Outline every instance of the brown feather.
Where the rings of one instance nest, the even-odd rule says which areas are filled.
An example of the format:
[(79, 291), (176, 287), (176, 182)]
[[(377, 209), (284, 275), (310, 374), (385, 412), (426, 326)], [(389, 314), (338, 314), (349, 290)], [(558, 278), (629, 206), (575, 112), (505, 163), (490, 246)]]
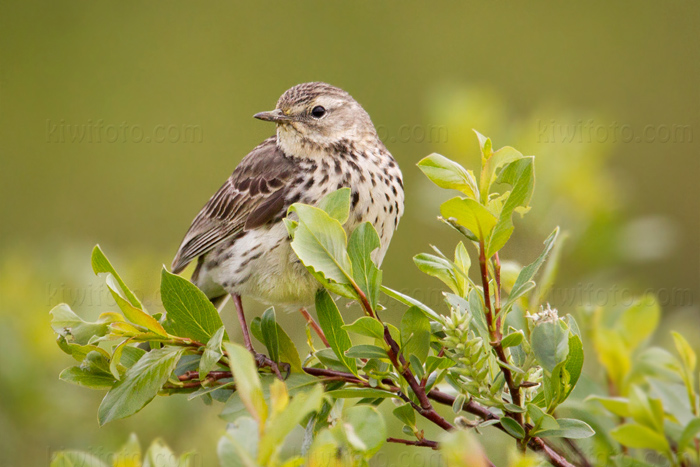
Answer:
[(198, 214), (184, 238), (172, 264), (172, 272), (179, 273), (194, 259), (207, 253), (222, 241), (240, 234), (245, 230), (258, 227), (282, 216), (285, 203), (285, 196), (289, 187), (288, 181), (295, 177), (298, 168), (277, 146), (275, 137), (271, 137), (259, 145), (244, 158), (231, 176)]

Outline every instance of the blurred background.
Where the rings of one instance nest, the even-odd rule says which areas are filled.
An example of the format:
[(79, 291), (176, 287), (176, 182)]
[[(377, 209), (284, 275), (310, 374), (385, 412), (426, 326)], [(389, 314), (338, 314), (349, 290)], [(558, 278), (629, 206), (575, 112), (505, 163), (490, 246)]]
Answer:
[[(439, 307), (440, 283), (419, 273), (410, 258), (433, 244), (449, 252), (459, 238), (436, 220), (439, 204), (447, 195), (431, 185), (414, 166), (419, 159), (435, 151), (478, 170), (478, 146), (472, 127), (492, 138), (495, 147), (509, 145), (536, 157), (537, 183), (532, 211), (516, 223), (516, 235), (502, 256), (524, 264), (534, 259), (547, 235), (559, 224), (569, 233), (551, 300), (564, 314), (586, 305), (609, 306), (624, 303), (647, 290), (657, 294), (665, 312), (661, 330), (682, 329), (696, 349), (700, 344), (700, 252), (698, 219), (700, 210), (700, 70), (697, 2), (595, 2), (577, 6), (542, 2), (392, 2), (340, 4), (327, 2), (250, 3), (173, 1), (168, 3), (1, 0), (0, 11), (0, 450), (6, 466), (48, 465), (51, 452), (65, 448), (113, 450), (135, 431), (144, 444), (161, 435), (178, 453), (197, 448), (203, 465), (215, 465), (215, 443), (225, 427), (216, 408), (176, 397), (159, 399), (137, 416), (98, 429), (96, 411), (103, 394), (58, 381), (59, 371), (73, 362), (54, 345), (48, 310), (63, 301), (87, 319), (115, 307), (101, 281), (93, 276), (89, 262), (90, 249), (98, 242), (151, 312), (159, 309), (158, 283), (161, 264), (169, 264), (191, 220), (249, 150), (275, 130), (270, 124), (251, 119), (254, 113), (272, 109), (281, 93), (296, 83), (323, 80), (348, 90), (365, 108), (403, 170), (407, 192), (406, 213), (383, 265), (385, 284)], [(438, 465), (421, 450), (399, 459), (395, 445), (382, 450), (373, 465)], [(305, 343), (302, 318), (291, 314), (280, 319), (299, 344)], [(237, 332), (230, 307), (223, 314), (231, 334)], [(386, 317), (399, 321), (400, 308), (391, 306)], [(259, 315), (263, 307), (249, 303), (250, 316)], [(360, 315), (357, 309), (349, 309), (350, 321)], [(659, 332), (658, 339), (663, 346), (668, 332)], [(503, 454), (495, 452), (490, 457), (498, 464)]]

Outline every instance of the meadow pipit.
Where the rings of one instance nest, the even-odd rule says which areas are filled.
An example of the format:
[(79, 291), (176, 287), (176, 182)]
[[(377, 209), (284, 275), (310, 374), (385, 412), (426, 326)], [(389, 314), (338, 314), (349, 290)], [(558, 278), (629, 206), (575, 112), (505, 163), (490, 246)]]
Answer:
[(289, 235), (282, 221), (290, 205), (297, 202), (314, 205), (328, 193), (348, 186), (351, 190), (350, 216), (345, 226), (348, 232), (362, 222), (370, 221), (380, 236), (381, 246), (373, 255), (377, 263), (381, 262), (404, 209), (404, 192), (401, 172), (396, 162), (379, 138), (369, 115), (347, 92), (325, 83), (314, 82), (297, 85), (286, 91), (278, 100), (275, 110), (255, 114), (255, 118), (276, 123), (277, 135), (265, 140), (244, 158), (225, 183), (197, 215), (183, 240), (172, 265), (173, 273), (181, 272), (193, 259), (198, 261), (191, 280), (214, 302), (230, 295), (234, 299), (246, 347), (255, 355), (259, 366), (269, 366), (279, 375), (277, 365), (253, 349), (240, 298), (247, 295), (271, 306), (300, 308), (311, 304), (320, 285), (302, 265), (291, 248)]

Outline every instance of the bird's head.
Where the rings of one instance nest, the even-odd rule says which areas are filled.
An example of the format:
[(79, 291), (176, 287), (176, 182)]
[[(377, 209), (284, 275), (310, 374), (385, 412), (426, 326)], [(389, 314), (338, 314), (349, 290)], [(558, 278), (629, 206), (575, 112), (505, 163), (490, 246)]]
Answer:
[(360, 143), (365, 140), (377, 140), (377, 134), (368, 114), (346, 91), (322, 82), (311, 82), (297, 85), (286, 91), (278, 100), (275, 110), (258, 113), (254, 117), (261, 120), (275, 122), (277, 126), (278, 143), (286, 153), (297, 156), (312, 157), (326, 153), (325, 149), (342, 141)]

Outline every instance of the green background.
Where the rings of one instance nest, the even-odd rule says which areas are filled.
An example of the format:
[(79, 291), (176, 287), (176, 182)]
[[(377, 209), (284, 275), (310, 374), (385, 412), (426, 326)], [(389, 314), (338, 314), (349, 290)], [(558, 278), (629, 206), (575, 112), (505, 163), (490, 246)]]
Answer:
[[(580, 5), (546, 2), (258, 2), (0, 1), (0, 447), (4, 466), (47, 465), (51, 452), (63, 448), (114, 450), (134, 430), (145, 444), (159, 434), (178, 452), (198, 448), (203, 465), (214, 465), (214, 445), (224, 427), (215, 408), (177, 398), (160, 398), (137, 416), (97, 429), (96, 413), (102, 394), (59, 382), (56, 375), (71, 362), (52, 341), (48, 309), (64, 301), (88, 318), (114, 307), (101, 282), (91, 276), (89, 250), (98, 242), (151, 310), (159, 308), (157, 289), (160, 265), (171, 260), (192, 218), (248, 151), (274, 131), (270, 124), (251, 119), (255, 112), (272, 109), (281, 92), (298, 82), (322, 80), (346, 89), (366, 108), (403, 170), (407, 192), (406, 213), (383, 265), (385, 283), (438, 306), (440, 287), (413, 267), (411, 257), (435, 244), (448, 251), (458, 238), (434, 219), (445, 195), (425, 181), (414, 164), (430, 152), (439, 152), (472, 168), (478, 165), (477, 144), (471, 127), (493, 138), (495, 147), (510, 145), (537, 157), (537, 187), (532, 211), (517, 226), (516, 235), (503, 256), (525, 264), (534, 258), (545, 236), (558, 224), (570, 232), (552, 301), (565, 313), (587, 304), (613, 306), (649, 289), (657, 293), (665, 311), (663, 327), (682, 329), (698, 348), (700, 274), (699, 215), (700, 68), (697, 2), (590, 2)], [(291, 315), (280, 318), (299, 344), (305, 341), (301, 316)], [(395, 447), (382, 450), (374, 465), (399, 465)], [(410, 464), (427, 465), (420, 449), (403, 459)], [(133, 129), (109, 141), (122, 124)], [(249, 315), (259, 315), (263, 308), (250, 302)], [(231, 309), (223, 316), (235, 334)], [(399, 320), (398, 309), (389, 308), (388, 319)], [(82, 133), (102, 131), (100, 141)], [(360, 312), (352, 308), (346, 311), (353, 320)]]

